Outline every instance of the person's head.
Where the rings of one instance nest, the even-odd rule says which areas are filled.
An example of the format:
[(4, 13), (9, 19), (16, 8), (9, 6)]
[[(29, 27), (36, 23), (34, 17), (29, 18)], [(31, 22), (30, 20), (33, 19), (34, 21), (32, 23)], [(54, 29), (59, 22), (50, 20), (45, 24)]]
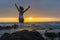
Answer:
[(19, 8), (22, 12), (24, 9), (21, 5)]

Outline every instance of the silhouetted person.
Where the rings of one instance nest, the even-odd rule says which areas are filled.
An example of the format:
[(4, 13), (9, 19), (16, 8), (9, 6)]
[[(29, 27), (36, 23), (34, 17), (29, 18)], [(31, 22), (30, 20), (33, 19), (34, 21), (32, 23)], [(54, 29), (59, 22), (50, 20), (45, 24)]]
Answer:
[(16, 3), (15, 5), (19, 13), (19, 23), (23, 23), (24, 21), (24, 19), (23, 15), (30, 7), (31, 6), (27, 6), (29, 7), (24, 10), (25, 9), (21, 6), (18, 7)]

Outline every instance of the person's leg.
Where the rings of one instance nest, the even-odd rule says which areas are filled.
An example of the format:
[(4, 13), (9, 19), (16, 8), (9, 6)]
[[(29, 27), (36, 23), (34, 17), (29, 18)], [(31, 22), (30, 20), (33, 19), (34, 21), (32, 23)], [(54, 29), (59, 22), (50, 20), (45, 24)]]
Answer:
[(19, 18), (19, 23), (24, 23), (24, 18)]
[(22, 17), (21, 22), (22, 23), (24, 23), (24, 19)]
[(20, 22), (20, 17), (19, 19), (19, 24)]
[(20, 19), (21, 27), (24, 28), (24, 19), (22, 18)]

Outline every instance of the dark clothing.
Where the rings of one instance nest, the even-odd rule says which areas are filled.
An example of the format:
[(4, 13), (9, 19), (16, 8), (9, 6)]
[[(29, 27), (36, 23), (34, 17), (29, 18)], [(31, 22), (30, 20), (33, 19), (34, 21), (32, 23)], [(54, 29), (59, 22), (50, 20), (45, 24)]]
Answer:
[(24, 23), (24, 18), (19, 18), (19, 23)]

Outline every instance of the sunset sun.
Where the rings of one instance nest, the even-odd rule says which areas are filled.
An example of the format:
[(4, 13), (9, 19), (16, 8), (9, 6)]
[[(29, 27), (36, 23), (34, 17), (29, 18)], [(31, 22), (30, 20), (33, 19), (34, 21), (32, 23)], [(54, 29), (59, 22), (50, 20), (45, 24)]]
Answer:
[(34, 18), (31, 17), (29, 18), (28, 19), (28, 20), (32, 20)]

